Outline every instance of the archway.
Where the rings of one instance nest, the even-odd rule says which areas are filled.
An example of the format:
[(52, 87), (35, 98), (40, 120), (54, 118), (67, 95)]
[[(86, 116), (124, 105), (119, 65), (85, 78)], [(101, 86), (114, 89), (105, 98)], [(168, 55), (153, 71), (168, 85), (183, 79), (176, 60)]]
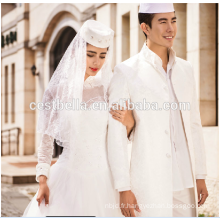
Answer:
[[(76, 35), (76, 31), (71, 27), (67, 26), (69, 27), (65, 27), (57, 37), (56, 41), (55, 41), (53, 46), (50, 52), (50, 75), (49, 77), (51, 78), (60, 61), (68, 47), (71, 42)], [(57, 144), (55, 140), (54, 141), (54, 148), (53, 157), (55, 157), (59, 156), (62, 152), (63, 148)]]
[(71, 42), (75, 36), (76, 35), (76, 31), (72, 28), (70, 27), (66, 27), (62, 32), (58, 38), (58, 39), (56, 42), (56, 43), (53, 48), (54, 48), (50, 53), (50, 78), (51, 78), (53, 73), (57, 67), (66, 50)]

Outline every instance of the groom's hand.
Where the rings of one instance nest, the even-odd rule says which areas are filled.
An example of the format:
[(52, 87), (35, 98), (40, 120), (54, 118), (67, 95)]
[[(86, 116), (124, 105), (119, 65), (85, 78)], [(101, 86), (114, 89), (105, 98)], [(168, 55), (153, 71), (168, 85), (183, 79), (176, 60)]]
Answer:
[(120, 202), (121, 208), (120, 206), (122, 214), (126, 217), (135, 217), (134, 209), (139, 212), (141, 212), (137, 203), (136, 197), (135, 196), (131, 190), (127, 191), (124, 191), (120, 192)]
[(198, 198), (198, 205), (199, 207), (204, 204), (204, 203), (208, 196), (208, 192), (206, 187), (205, 180), (203, 179), (196, 179), (197, 188)]

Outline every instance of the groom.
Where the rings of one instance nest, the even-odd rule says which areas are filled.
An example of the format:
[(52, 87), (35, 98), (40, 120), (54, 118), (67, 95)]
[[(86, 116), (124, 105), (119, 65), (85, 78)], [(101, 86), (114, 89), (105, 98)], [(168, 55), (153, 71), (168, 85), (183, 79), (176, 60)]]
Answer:
[[(206, 163), (202, 127), (196, 93), (196, 88), (192, 66), (188, 61), (176, 57), (175, 52), (172, 48), (177, 31), (177, 20), (173, 5), (169, 3), (140, 3), (139, 19), (140, 25), (147, 39), (140, 53), (123, 62), (115, 67), (114, 74), (109, 87), (109, 104), (119, 103), (121, 99), (128, 99), (135, 104), (139, 102), (139, 108), (135, 108), (133, 112), (136, 123), (133, 138), (130, 167), (128, 160), (127, 136), (126, 127), (110, 116), (108, 132), (108, 145), (109, 161), (113, 176), (115, 188), (120, 192), (120, 200), (122, 215), (127, 216), (160, 217), (198, 217), (198, 207), (204, 203), (208, 195), (205, 182), (206, 173)], [(140, 108), (140, 104), (145, 100), (150, 103), (157, 103), (159, 109), (152, 108), (145, 110)], [(189, 104), (190, 108), (182, 109), (179, 104), (177, 109), (171, 107), (181, 103)], [(114, 110), (114, 116), (120, 115), (120, 110)]]

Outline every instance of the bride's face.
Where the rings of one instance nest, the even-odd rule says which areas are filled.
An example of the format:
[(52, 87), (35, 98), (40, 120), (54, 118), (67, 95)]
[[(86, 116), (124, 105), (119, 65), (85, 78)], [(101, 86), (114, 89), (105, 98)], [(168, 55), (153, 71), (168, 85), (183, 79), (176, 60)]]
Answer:
[(107, 48), (99, 48), (94, 46), (90, 44), (87, 44), (87, 64), (86, 68), (85, 79), (89, 77), (90, 76), (95, 76), (97, 73), (102, 67), (105, 61), (105, 59), (107, 52)]

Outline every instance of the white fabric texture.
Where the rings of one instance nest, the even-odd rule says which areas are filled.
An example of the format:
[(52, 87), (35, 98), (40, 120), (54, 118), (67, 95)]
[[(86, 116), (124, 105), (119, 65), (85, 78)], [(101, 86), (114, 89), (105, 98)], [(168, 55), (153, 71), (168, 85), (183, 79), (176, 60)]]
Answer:
[(173, 194), (173, 217), (197, 217), (195, 207), (196, 205), (194, 195), (194, 188), (186, 188), (186, 189), (179, 191), (175, 191)]
[(47, 176), (45, 177), (49, 178), (50, 166), (52, 158), (53, 152), (53, 143), (54, 139), (48, 135), (43, 133), (40, 145), (38, 148), (38, 163), (36, 167), (36, 181), (39, 182), (39, 176), (42, 175)]
[(174, 12), (174, 8), (173, 3), (140, 3), (139, 13), (165, 13)]
[[(119, 123), (109, 118), (108, 139), (108, 148), (109, 160), (114, 180), (115, 189), (119, 189), (130, 186), (132, 191), (135, 195), (138, 203), (141, 207), (141, 213), (136, 213), (137, 216), (148, 217), (172, 217), (172, 209), (168, 207), (156, 208), (142, 208), (153, 204), (159, 205), (172, 204), (173, 185), (172, 154), (172, 147), (170, 136), (170, 111), (162, 110), (141, 110), (135, 109), (133, 112), (136, 123), (131, 155), (130, 169), (129, 170), (128, 154), (126, 146), (126, 129)], [(161, 109), (164, 102), (170, 102), (169, 90), (165, 76), (159, 70), (156, 63), (156, 56), (152, 57), (145, 43), (140, 53), (123, 62), (115, 67), (114, 74), (109, 87), (109, 105), (122, 99), (131, 98), (132, 103), (143, 103), (144, 99), (150, 103), (156, 102)], [(195, 176), (200, 175), (207, 175), (205, 150), (201, 122), (196, 92), (195, 81), (192, 68), (189, 62), (176, 57), (176, 63), (172, 69), (172, 80), (175, 93), (179, 102), (189, 102), (191, 107), (190, 111), (182, 111), (183, 120), (185, 127), (186, 136), (188, 143), (193, 176), (194, 190), (196, 205), (198, 202), (196, 182)]]
[[(194, 187), (192, 175), (191, 165), (189, 153), (188, 146), (185, 134), (184, 124), (183, 124), (181, 112), (179, 109), (175, 110), (170, 109), (170, 132), (171, 136), (172, 154), (173, 177), (173, 191), (177, 191), (184, 190), (184, 188), (190, 188)], [(171, 77), (172, 72), (172, 68), (176, 61), (175, 60), (176, 54), (174, 50), (170, 47), (169, 54), (169, 61), (167, 65), (167, 72), (165, 72), (162, 66), (162, 61), (158, 56), (158, 68), (166, 78), (170, 96), (170, 103), (178, 103), (173, 87)], [(205, 180), (205, 176), (203, 175), (203, 176)], [(197, 180), (197, 175), (196, 178)]]
[[(194, 187), (191, 168), (191, 164), (188, 150), (187, 141), (185, 135), (184, 126), (182, 121), (181, 112), (179, 109), (175, 110), (170, 109), (170, 129), (172, 149), (172, 156), (173, 178), (173, 191), (177, 191), (184, 190), (184, 188), (190, 188)], [(169, 90), (170, 96), (170, 103), (178, 103), (175, 93), (173, 89), (171, 78), (172, 71), (172, 67), (175, 63), (175, 51), (171, 48), (169, 52), (169, 61), (167, 67), (167, 72), (165, 72), (162, 66), (162, 60), (158, 57), (156, 57), (157, 61), (157, 67), (166, 78)], [(132, 188), (128, 186), (118, 189), (119, 192), (124, 191), (130, 190)], [(205, 179), (205, 175), (197, 175), (199, 179)], [(152, 53), (151, 56), (157, 56), (156, 54)]]
[(89, 22), (86, 22), (84, 25), (85, 28), (82, 29), (81, 34), (81, 35), (86, 42), (94, 46), (101, 48), (106, 48), (110, 46), (113, 34), (112, 30), (111, 29), (106, 27), (105, 25), (94, 20), (89, 20)]
[(37, 164), (36, 169), (36, 181), (39, 182), (39, 176), (42, 175), (47, 176), (45, 177), (49, 178), (50, 169), (50, 165), (46, 163), (39, 163), (41, 164)]
[[(44, 134), (45, 135), (42, 135), (41, 143), (38, 149), (38, 163), (36, 167), (36, 181), (39, 182), (39, 177), (40, 175), (44, 175), (48, 178), (49, 178), (50, 166), (52, 158), (53, 150), (53, 138), (48, 135)], [(89, 76), (84, 83), (83, 92), (83, 97), (82, 101), (86, 103), (90, 108), (93, 102), (105, 102), (104, 88), (97, 83), (98, 79), (92, 76)], [(133, 128), (128, 139), (127, 140), (127, 144), (129, 144), (132, 142), (135, 130), (135, 128)], [(90, 128), (87, 124), (85, 118), (84, 121), (83, 125), (84, 124)], [(79, 130), (78, 133), (80, 134)]]

